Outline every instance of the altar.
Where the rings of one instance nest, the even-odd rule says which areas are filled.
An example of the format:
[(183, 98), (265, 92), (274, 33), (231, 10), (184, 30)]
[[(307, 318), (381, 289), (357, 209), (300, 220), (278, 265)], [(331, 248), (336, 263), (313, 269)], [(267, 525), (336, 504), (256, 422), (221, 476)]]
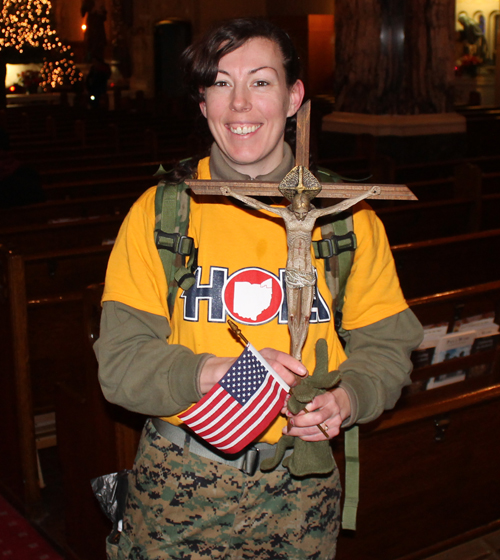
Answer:
[(455, 77), (454, 88), (454, 102), (455, 106), (468, 105), (495, 106), (495, 66), (491, 65), (480, 69), (476, 76), (472, 76), (464, 73)]

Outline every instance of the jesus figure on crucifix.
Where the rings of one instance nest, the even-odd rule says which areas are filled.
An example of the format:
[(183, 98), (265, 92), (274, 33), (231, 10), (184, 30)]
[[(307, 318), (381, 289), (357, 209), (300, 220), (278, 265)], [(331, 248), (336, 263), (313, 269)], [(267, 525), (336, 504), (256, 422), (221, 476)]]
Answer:
[(280, 185), (279, 189), (292, 203), (286, 207), (277, 207), (268, 205), (254, 198), (233, 192), (229, 186), (220, 186), (222, 194), (236, 198), (256, 210), (266, 210), (278, 215), (284, 220), (287, 236), (288, 251), (285, 277), (288, 311), (288, 321), (291, 338), (291, 355), (300, 361), (303, 346), (307, 337), (316, 281), (316, 275), (311, 259), (311, 248), (312, 232), (316, 221), (319, 217), (340, 213), (367, 197), (380, 193), (380, 188), (376, 186), (357, 197), (345, 200), (333, 206), (319, 209), (312, 205), (311, 201), (321, 190), (321, 184), (308, 169), (302, 166), (297, 166), (290, 171)]

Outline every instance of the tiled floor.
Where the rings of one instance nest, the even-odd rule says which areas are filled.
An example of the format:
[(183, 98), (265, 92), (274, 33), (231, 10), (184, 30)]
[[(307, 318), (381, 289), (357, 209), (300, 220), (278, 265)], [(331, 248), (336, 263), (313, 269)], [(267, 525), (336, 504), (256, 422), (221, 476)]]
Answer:
[(500, 560), (500, 530), (485, 536), (463, 544), (431, 557), (425, 560)]

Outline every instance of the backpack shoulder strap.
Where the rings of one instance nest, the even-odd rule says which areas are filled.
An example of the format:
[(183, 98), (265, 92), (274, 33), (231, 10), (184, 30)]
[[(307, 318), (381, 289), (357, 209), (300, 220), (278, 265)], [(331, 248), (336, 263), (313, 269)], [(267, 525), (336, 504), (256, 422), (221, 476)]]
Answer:
[[(353, 229), (353, 219), (352, 212), (348, 211), (337, 215), (333, 221), (326, 224), (321, 228), (323, 239), (319, 244), (327, 243), (328, 256), (325, 260), (325, 277), (333, 298), (332, 308), (335, 314), (334, 322), (336, 330), (342, 338), (342, 312), (347, 282), (354, 258), (354, 252), (357, 246), (356, 239)], [(346, 462), (345, 469), (345, 492), (342, 516), (342, 525), (343, 529), (356, 530), (357, 509), (359, 497), (359, 441), (358, 426), (355, 425), (344, 431), (345, 457)], [(318, 245), (324, 250), (325, 246)]]
[[(324, 258), (326, 282), (333, 298), (332, 308), (335, 313), (335, 326), (338, 332), (341, 326), (343, 306), (346, 286), (354, 258), (354, 252), (357, 246), (355, 233), (354, 233), (352, 212), (348, 210), (336, 215), (321, 227), (322, 235), (322, 241), (312, 242), (316, 258)], [(327, 169), (319, 167), (316, 172), (320, 182), (341, 182), (341, 176)]]
[[(170, 312), (172, 313), (176, 294), (179, 287), (184, 290), (188, 289), (195, 283), (195, 273), (197, 266), (197, 250), (194, 246), (194, 240), (187, 236), (189, 221), (189, 210), (190, 200), (186, 183), (171, 184), (161, 179), (157, 187), (155, 199), (155, 226), (154, 237), (164, 269), (167, 281), (168, 290), (167, 301)], [(188, 263), (184, 263), (188, 256)]]
[[(346, 286), (354, 258), (354, 252), (357, 246), (356, 236), (353, 230), (353, 219), (352, 212), (347, 211), (335, 216), (333, 220), (321, 226), (322, 240), (313, 244), (316, 257), (323, 258), (325, 263), (325, 276), (327, 284), (332, 294), (333, 300), (333, 308), (338, 316), (342, 311)], [(336, 317), (336, 328), (340, 327), (337, 323)]]
[[(333, 298), (332, 308), (335, 314), (335, 327), (340, 336), (342, 336), (342, 312), (347, 282), (354, 259), (354, 252), (357, 247), (357, 240), (354, 232), (352, 211), (349, 210), (333, 217), (331, 221), (322, 226), (322, 240), (313, 244), (315, 255), (324, 259), (325, 267), (325, 278)], [(359, 426), (354, 425), (344, 431), (345, 459), (345, 480), (344, 503), (342, 515), (342, 529), (355, 530), (359, 495)], [(318, 180), (326, 182), (340, 182), (342, 177), (321, 167), (318, 171)]]

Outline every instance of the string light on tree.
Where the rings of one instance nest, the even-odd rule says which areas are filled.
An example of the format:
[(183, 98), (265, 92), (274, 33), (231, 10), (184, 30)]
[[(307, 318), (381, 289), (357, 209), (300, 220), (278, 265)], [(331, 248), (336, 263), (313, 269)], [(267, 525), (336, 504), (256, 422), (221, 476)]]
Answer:
[(74, 64), (74, 56), (69, 46), (64, 45), (51, 25), (50, 17), (52, 6), (50, 0), (4, 0), (0, 17), (0, 51), (15, 50), (19, 53), (25, 53), (27, 49), (36, 49), (41, 50), (45, 53), (43, 66), (41, 72), (41, 87), (46, 89), (75, 84), (82, 79), (81, 73)]

